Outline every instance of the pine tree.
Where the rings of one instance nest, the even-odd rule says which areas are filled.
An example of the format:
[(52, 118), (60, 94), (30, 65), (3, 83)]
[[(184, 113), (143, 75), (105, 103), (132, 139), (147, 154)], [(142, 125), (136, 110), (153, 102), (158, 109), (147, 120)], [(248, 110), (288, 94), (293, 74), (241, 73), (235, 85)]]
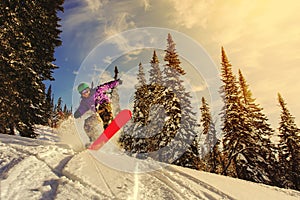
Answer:
[(50, 105), (52, 109), (52, 112), (55, 111), (54, 105), (55, 107), (54, 102), (54, 95), (53, 93), (50, 103)]
[(56, 113), (64, 111), (62, 109), (62, 104), (63, 102), (61, 97), (59, 97), (57, 101), (56, 110), (55, 109)]
[(281, 114), (280, 118), (281, 118), (279, 125), (279, 135), (280, 139), (278, 149), (279, 147), (279, 168), (280, 186), (287, 188), (290, 188), (300, 190), (300, 164), (299, 166), (300, 160), (300, 130), (297, 126), (295, 122), (295, 118), (291, 114), (288, 109), (284, 100), (280, 94), (278, 94), (278, 99), (281, 110)]
[[(162, 85), (162, 72), (159, 65), (159, 61), (155, 50), (153, 52), (152, 58), (150, 62), (151, 66), (149, 73), (149, 80), (150, 84), (147, 89), (150, 91), (149, 95), (151, 95), (151, 104), (150, 111), (147, 122), (148, 126), (147, 134), (148, 138), (147, 143), (149, 151), (156, 151), (162, 148), (167, 144), (161, 144), (161, 137), (163, 134), (163, 129), (165, 121), (166, 116), (165, 111), (165, 105), (168, 104), (160, 99), (165, 99), (165, 94), (169, 93)], [(155, 155), (152, 154), (152, 157), (160, 157), (159, 153)], [(159, 133), (154, 137), (150, 138), (153, 133)], [(160, 158), (155, 158), (158, 159)]]
[(220, 140), (217, 138), (216, 133), (215, 125), (212, 119), (209, 107), (204, 97), (202, 97), (202, 105), (200, 109), (201, 113), (201, 117), (200, 122), (203, 129), (202, 134), (206, 136), (204, 144), (204, 148), (202, 148), (201, 155), (202, 159), (201, 162), (203, 166), (201, 168), (202, 170), (214, 173), (221, 173), (221, 154), (219, 150), (219, 146)]
[(144, 103), (143, 101), (145, 100), (144, 95), (147, 95), (147, 91), (145, 88), (145, 87), (147, 83), (143, 66), (140, 62), (139, 65), (139, 70), (137, 76), (138, 83), (136, 84), (135, 89), (136, 89), (134, 101), (133, 118), (135, 122), (142, 122), (142, 125), (145, 125), (148, 114), (147, 110), (142, 106)]
[(129, 155), (131, 155), (134, 153), (138, 153), (142, 152), (141, 148), (138, 144), (143, 143), (140, 139), (141, 135), (145, 131), (141, 130), (146, 124), (148, 113), (149, 110), (146, 109), (144, 105), (145, 105), (146, 98), (144, 98), (147, 94), (148, 92), (146, 88), (146, 80), (145, 76), (144, 69), (141, 63), (139, 63), (139, 68), (137, 76), (138, 83), (135, 86), (136, 92), (135, 90), (134, 101), (132, 120), (124, 126), (124, 132), (120, 135), (119, 141), (120, 145), (126, 150)]
[(181, 62), (180, 61), (175, 47), (176, 45), (172, 38), (171, 34), (169, 32), (167, 40), (168, 45), (166, 51), (165, 49), (166, 54), (164, 59), (167, 63), (164, 72), (167, 77), (171, 77), (176, 73), (172, 72), (175, 71), (180, 75), (185, 75), (186, 73), (180, 65)]
[(49, 119), (50, 121), (53, 114), (53, 105), (52, 92), (52, 88), (51, 84), (48, 88), (46, 95), (45, 103), (44, 107), (45, 111), (45, 122), (48, 122)]
[(1, 28), (0, 32), (1, 38), (1, 55), (0, 60), (1, 66), (1, 82), (5, 84), (5, 90), (11, 91), (11, 93), (5, 93), (10, 97), (1, 96), (1, 103), (3, 98), (9, 99), (5, 106), (1, 106), (1, 114), (7, 120), (6, 124), (2, 122), (1, 132), (5, 132), (8, 128), (12, 129), (17, 128), (21, 136), (32, 137), (37, 137), (33, 130), (33, 125), (36, 124), (44, 123), (45, 110), (43, 107), (45, 104), (45, 86), (43, 81), (48, 80), (53, 80), (52, 74), (53, 70), (57, 68), (52, 62), (54, 61), (54, 49), (61, 44), (59, 37), (60, 32), (58, 22), (60, 20), (57, 16), (57, 11), (62, 11), (63, 0), (58, 0), (50, 2), (46, 1), (25, 1), (17, 0), (15, 1), (1, 1), (0, 5), (1, 19)]
[(209, 107), (204, 97), (202, 97), (202, 106), (200, 107), (201, 115), (200, 123), (203, 129), (202, 134), (203, 135), (207, 136), (206, 137), (203, 149), (201, 152), (201, 156), (202, 158), (210, 151), (211, 151), (214, 145), (217, 142), (216, 133), (215, 127), (210, 114)]
[(238, 89), (236, 78), (232, 71), (232, 66), (229, 61), (226, 55), (224, 48), (222, 46), (221, 53), (222, 51), (221, 73), (222, 71), (221, 78), (224, 84), (221, 87), (221, 95), (223, 99), (224, 105), (222, 112), (222, 118), (223, 124), (222, 128), (223, 134), (223, 152), (225, 160), (223, 164), (223, 174), (228, 175), (234, 177), (238, 176), (236, 167), (239, 161), (243, 157), (238, 157), (240, 152), (243, 147), (240, 142), (241, 138), (245, 135), (249, 126), (245, 126), (245, 117), (243, 112), (244, 108), (242, 107), (240, 97), (240, 93)]
[(153, 55), (151, 62), (150, 60), (151, 68), (149, 72), (150, 77), (149, 81), (151, 85), (152, 84), (162, 85), (162, 73), (159, 67), (159, 62), (158, 58), (156, 54), (156, 50), (155, 52), (154, 50)]
[(63, 110), (63, 113), (67, 114), (68, 111), (67, 106), (65, 103)]
[[(178, 125), (180, 118), (174, 110), (179, 106), (179, 100), (176, 98), (174, 93), (167, 90), (162, 85), (153, 83), (154, 84), (147, 85), (143, 68), (141, 64), (139, 66), (139, 73), (137, 74), (138, 84), (135, 86), (136, 90), (134, 98), (133, 120), (124, 128), (124, 134), (121, 135), (120, 140), (121, 144), (130, 155), (134, 154), (137, 158), (144, 158), (151, 157), (156, 160), (164, 162), (171, 163), (168, 159), (163, 156), (161, 151), (165, 149), (171, 139), (175, 137), (176, 129), (178, 129)], [(169, 109), (168, 120), (166, 120), (165, 111), (167, 107)], [(171, 151), (167, 151), (168, 154)]]
[(159, 70), (157, 57), (155, 51), (152, 57), (150, 75), (151, 84), (147, 85), (143, 68), (141, 64), (139, 66), (139, 72), (137, 76), (138, 84), (135, 86), (136, 90), (134, 98), (133, 121), (127, 125), (129, 127), (124, 129), (124, 133), (120, 138), (121, 146), (131, 154), (136, 154), (137, 157), (142, 158), (151, 157), (156, 160), (163, 162), (175, 164), (196, 169), (200, 168), (200, 159), (198, 150), (197, 135), (194, 129), (197, 125), (196, 120), (193, 119), (194, 114), (191, 110), (190, 94), (186, 92), (179, 77), (185, 73), (179, 64), (181, 64), (175, 51), (175, 46), (169, 34), (169, 44), (166, 54), (165, 60), (168, 61), (164, 71), (165, 75), (163, 84), (157, 84), (160, 80), (159, 73), (154, 74), (154, 70)]
[[(180, 78), (181, 76), (186, 74), (182, 67), (180, 65), (180, 60), (175, 48), (175, 44), (172, 38), (171, 34), (168, 34), (167, 43), (167, 48), (165, 51), (166, 53), (164, 59), (166, 62), (163, 72), (164, 77), (164, 87), (173, 92), (180, 102), (180, 104), (177, 108), (177, 115), (180, 115), (181, 119), (177, 133), (176, 138), (173, 139), (171, 149), (174, 158), (176, 158), (174, 154), (183, 153), (182, 156), (173, 161), (172, 163), (178, 165), (196, 169), (199, 169), (200, 165), (200, 157), (198, 147), (198, 135), (195, 130), (197, 123), (195, 119), (195, 114), (192, 110), (191, 101), (191, 95), (187, 92), (186, 92), (184, 87), (183, 82)], [(169, 113), (169, 110), (166, 110), (166, 113)]]
[(244, 109), (245, 121), (244, 126), (248, 126), (247, 128), (248, 132), (240, 138), (239, 143), (244, 147), (240, 151), (240, 157), (242, 158), (237, 165), (237, 171), (238, 177), (243, 179), (261, 183), (270, 184), (274, 184), (275, 174), (275, 158), (274, 153), (275, 147), (271, 142), (270, 138), (274, 133), (270, 125), (266, 116), (262, 112), (263, 109), (257, 104), (256, 104), (248, 85), (241, 71), (239, 69), (239, 83), (241, 94), (241, 103)]

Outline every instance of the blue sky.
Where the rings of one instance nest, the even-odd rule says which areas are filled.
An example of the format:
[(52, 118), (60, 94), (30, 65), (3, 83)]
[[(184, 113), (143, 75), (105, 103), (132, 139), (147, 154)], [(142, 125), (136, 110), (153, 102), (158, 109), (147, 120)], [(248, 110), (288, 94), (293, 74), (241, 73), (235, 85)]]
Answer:
[[(300, 18), (299, 10), (300, 6), (297, 0), (282, 1), (272, 0), (187, 0), (183, 1), (177, 0), (125, 0), (119, 1), (97, 0), (66, 0), (64, 6), (65, 12), (59, 14), (61, 18), (62, 31), (61, 38), (64, 44), (55, 50), (56, 63), (60, 68), (54, 71), (55, 81), (51, 82), (56, 99), (61, 96), (66, 104), (76, 106), (72, 99), (77, 95), (74, 91), (74, 84), (81, 79), (81, 67), (88, 67), (99, 70), (102, 74), (104, 69), (114, 64), (123, 53), (132, 58), (137, 54), (133, 49), (140, 49), (147, 46), (144, 41), (138, 41), (137, 36), (126, 38), (124, 32), (151, 27), (163, 29), (162, 33), (171, 32), (176, 32), (184, 36), (184, 38), (174, 37), (174, 41), (179, 45), (178, 52), (183, 57), (189, 55), (197, 57), (201, 52), (189, 53), (182, 44), (186, 41), (193, 41), (210, 57), (216, 68), (211, 71), (219, 70), (220, 64), (220, 50), (223, 45), (236, 73), (241, 69), (257, 101), (264, 109), (274, 128), (278, 127), (279, 114), (280, 112), (277, 101), (277, 93), (280, 92), (286, 101), (291, 112), (300, 125), (300, 98), (299, 94), (300, 82), (298, 77), (300, 73), (300, 29), (297, 25)], [(81, 66), (88, 63), (92, 52), (103, 47), (103, 42), (111, 41), (111, 37), (119, 39), (114, 41), (122, 53), (114, 56), (106, 56), (102, 66)], [(138, 65), (139, 59), (146, 65), (150, 62), (151, 54), (148, 58), (136, 58), (136, 63), (133, 69)], [(204, 76), (204, 81), (211, 87), (210, 77)], [(162, 40), (162, 50), (166, 45), (166, 34)], [(112, 50), (107, 48), (102, 55)], [(187, 81), (194, 82), (190, 76)], [(110, 80), (108, 76), (102, 80)], [(136, 42), (133, 45), (131, 39)], [(188, 57), (187, 61), (193, 59)]]

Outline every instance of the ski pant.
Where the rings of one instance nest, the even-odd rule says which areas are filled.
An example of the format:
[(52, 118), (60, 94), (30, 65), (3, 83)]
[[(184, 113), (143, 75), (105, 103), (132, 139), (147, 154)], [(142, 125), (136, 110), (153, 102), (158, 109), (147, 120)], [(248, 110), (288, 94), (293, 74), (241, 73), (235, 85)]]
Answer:
[(107, 102), (105, 103), (103, 103), (97, 107), (97, 112), (101, 119), (103, 123), (103, 127), (105, 130), (113, 118), (111, 103)]
[(85, 120), (84, 125), (84, 129), (86, 133), (90, 140), (90, 142), (96, 140), (99, 135), (100, 135), (101, 131), (100, 120), (96, 113), (93, 114)]
[(99, 105), (96, 113), (93, 114), (85, 120), (84, 125), (84, 129), (86, 133), (90, 139), (90, 141), (93, 141), (97, 139), (101, 132), (100, 121), (102, 121), (103, 125), (103, 129), (106, 129), (109, 124), (113, 118), (112, 110), (111, 105), (110, 103), (104, 103), (100, 105)]

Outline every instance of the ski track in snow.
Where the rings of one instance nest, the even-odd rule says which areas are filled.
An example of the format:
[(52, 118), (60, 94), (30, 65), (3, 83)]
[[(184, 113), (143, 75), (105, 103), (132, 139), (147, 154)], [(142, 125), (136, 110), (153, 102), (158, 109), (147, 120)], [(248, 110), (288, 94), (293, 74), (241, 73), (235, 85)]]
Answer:
[[(180, 198), (183, 199), (228, 199), (232, 200), (235, 198), (230, 197), (230, 196), (207, 184), (203, 182), (196, 179), (191, 179), (191, 177), (187, 174), (181, 172), (177, 170), (172, 167), (168, 167), (168, 169), (166, 170), (161, 171), (152, 173), (153, 176), (157, 178), (171, 188), (175, 188), (173, 189), (179, 194), (185, 194)], [(202, 186), (201, 190), (200, 191), (199, 186)], [(184, 179), (186, 181), (181, 181)]]
[[(200, 190), (206, 195), (208, 199), (220, 199), (221, 196), (223, 200), (224, 199), (233, 200), (236, 198), (233, 198), (229, 195), (226, 194), (215, 187), (197, 179), (186, 173), (178, 170), (171, 166), (168, 169), (167, 173), (169, 173), (168, 176), (169, 177), (178, 183), (183, 187), (185, 187), (190, 190), (193, 191), (199, 191), (199, 186), (200, 186), (204, 189)], [(188, 178), (188, 185), (187, 182), (183, 182), (182, 179), (183, 177)], [(217, 198), (213, 197), (210, 193), (212, 193), (217, 196), (219, 197)], [(203, 191), (208, 191), (208, 193)]]
[[(65, 141), (73, 140), (72, 145), (59, 144), (57, 131), (50, 130), (39, 126), (39, 130), (42, 136), (40, 140), (36, 140), (15, 136), (0, 135), (0, 194), (1, 199), (17, 200), (20, 199), (91, 199), (122, 199), (126, 200), (137, 199), (173, 199), (184, 200), (188, 199), (211, 200), (222, 200), (247, 199), (245, 194), (246, 190), (240, 196), (239, 192), (232, 192), (232, 186), (227, 188), (226, 184), (230, 183), (236, 186), (245, 183), (244, 188), (252, 187), (250, 191), (257, 190), (263, 194), (265, 190), (279, 199), (299, 199), (300, 193), (293, 190), (287, 190), (260, 184), (251, 183), (241, 180), (235, 180), (220, 176), (207, 173), (203, 173), (193, 170), (170, 165), (166, 167), (154, 171), (142, 173), (131, 173), (114, 169), (106, 165), (94, 157), (94, 154), (87, 150), (83, 150), (81, 139), (76, 137), (72, 121), (67, 121), (62, 127), (61, 131), (65, 133), (64, 137)], [(126, 157), (123, 162), (126, 162), (132, 158)], [(124, 164), (121, 159), (116, 163)], [(151, 167), (151, 163), (142, 163)], [(139, 169), (146, 166), (135, 166)], [(119, 155), (122, 159), (127, 155)], [(213, 182), (216, 178), (219, 182)], [(52, 133), (55, 137), (50, 137)], [(248, 194), (252, 199), (252, 194)]]
[[(10, 152), (9, 155), (5, 154), (1, 154), (0, 170), (1, 174), (0, 179), (1, 199), (104, 199), (105, 195), (100, 196), (89, 187), (79, 181), (81, 179), (75, 179), (71, 176), (68, 177), (67, 174), (63, 174), (63, 170), (65, 166), (76, 154), (71, 149), (62, 149), (50, 142), (35, 140), (13, 136), (13, 140), (2, 139), (0, 134), (1, 143), (0, 141), (0, 148), (1, 152)], [(30, 186), (27, 189), (18, 191), (17, 193), (9, 188), (23, 188), (22, 185)], [(72, 192), (66, 192), (64, 188)], [(56, 151), (57, 155), (53, 155)], [(81, 191), (77, 189), (81, 187)], [(71, 198), (65, 198), (69, 196)]]

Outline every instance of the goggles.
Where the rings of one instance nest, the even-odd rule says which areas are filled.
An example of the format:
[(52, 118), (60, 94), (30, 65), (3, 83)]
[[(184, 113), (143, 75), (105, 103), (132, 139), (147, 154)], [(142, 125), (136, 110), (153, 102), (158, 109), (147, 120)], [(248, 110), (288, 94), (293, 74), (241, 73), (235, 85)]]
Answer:
[(81, 94), (85, 94), (91, 91), (90, 90), (89, 88), (86, 89), (81, 92)]

